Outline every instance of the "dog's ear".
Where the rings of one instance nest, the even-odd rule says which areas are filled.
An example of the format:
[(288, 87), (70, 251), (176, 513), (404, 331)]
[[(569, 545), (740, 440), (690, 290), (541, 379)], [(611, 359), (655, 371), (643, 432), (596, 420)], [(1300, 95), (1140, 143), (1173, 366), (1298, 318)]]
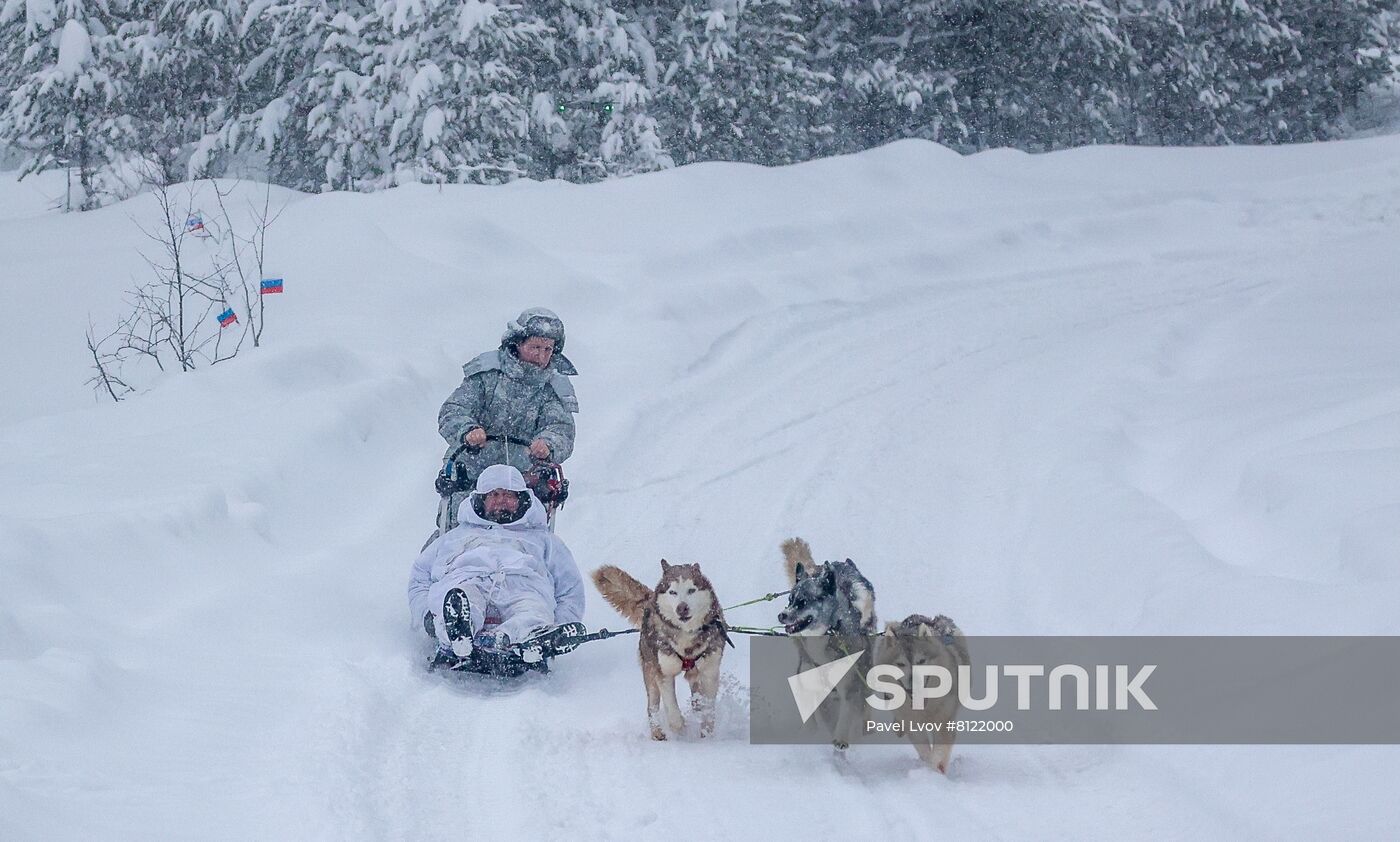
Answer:
[(662, 558), (660, 561), (660, 565), (663, 572), (664, 573), (670, 570), (671, 566), (670, 564), (666, 559)]
[(899, 628), (897, 623), (891, 622), (887, 622), (884, 634), (885, 637), (892, 639), (896, 638), (898, 635)]
[(802, 562), (797, 562), (795, 569), (795, 580), (800, 581), (811, 576), (810, 575)]
[(824, 565), (820, 578), (820, 585), (824, 592), (829, 593), (834, 593), (836, 588), (835, 576), (834, 569), (829, 565)]
[(932, 627), (926, 623), (921, 622), (917, 624), (917, 636), (922, 637), (934, 637), (938, 636)]

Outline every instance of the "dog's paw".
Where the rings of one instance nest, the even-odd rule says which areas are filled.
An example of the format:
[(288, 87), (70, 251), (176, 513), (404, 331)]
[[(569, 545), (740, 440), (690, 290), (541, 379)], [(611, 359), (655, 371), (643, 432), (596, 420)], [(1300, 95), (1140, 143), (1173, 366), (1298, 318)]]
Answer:
[(659, 728), (653, 727), (651, 731), (651, 739), (655, 741), (667, 741), (667, 736), (663, 730)]
[(840, 752), (846, 751), (849, 747), (849, 742), (842, 740), (834, 740), (832, 744), (835, 749)]

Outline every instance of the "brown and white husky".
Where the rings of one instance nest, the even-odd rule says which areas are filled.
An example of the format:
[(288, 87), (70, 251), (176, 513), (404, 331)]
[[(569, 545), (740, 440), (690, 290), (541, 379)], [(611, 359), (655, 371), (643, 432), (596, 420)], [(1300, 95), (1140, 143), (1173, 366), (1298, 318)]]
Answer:
[(720, 604), (711, 584), (696, 564), (670, 564), (663, 558), (661, 579), (652, 590), (616, 566), (608, 565), (593, 572), (592, 579), (605, 600), (640, 631), (639, 656), (647, 698), (647, 714), (653, 740), (666, 740), (662, 717), (672, 733), (681, 734), (685, 721), (676, 698), (675, 677), (683, 673), (690, 687), (692, 708), (701, 716), (701, 737), (713, 733), (721, 661), (728, 638)]
[(907, 727), (905, 734), (923, 762), (946, 775), (956, 733), (948, 726), (957, 718), (959, 707), (957, 688), (959, 668), (971, 665), (966, 638), (954, 622), (943, 614), (933, 618), (914, 614), (897, 623), (888, 623), (880, 641), (876, 662), (900, 666), (903, 678), (901, 682), (909, 698), (913, 698), (912, 677), (916, 666), (942, 666), (953, 679), (949, 692), (938, 699), (926, 701), (922, 710), (905, 707), (897, 715), (911, 724), (918, 723), (924, 727)]

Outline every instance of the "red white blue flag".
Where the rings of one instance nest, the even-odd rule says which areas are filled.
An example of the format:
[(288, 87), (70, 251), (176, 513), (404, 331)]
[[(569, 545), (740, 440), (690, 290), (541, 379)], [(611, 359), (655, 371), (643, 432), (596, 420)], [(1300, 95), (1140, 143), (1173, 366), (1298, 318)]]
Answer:
[(193, 234), (207, 234), (201, 214), (196, 213), (191, 215), (187, 218), (186, 227), (186, 232)]
[(229, 326), (237, 322), (237, 317), (232, 308), (228, 308), (218, 315), (218, 319), (221, 328)]
[(283, 278), (274, 278), (270, 279), (262, 279), (259, 291), (261, 295), (272, 294), (280, 294), (284, 292)]

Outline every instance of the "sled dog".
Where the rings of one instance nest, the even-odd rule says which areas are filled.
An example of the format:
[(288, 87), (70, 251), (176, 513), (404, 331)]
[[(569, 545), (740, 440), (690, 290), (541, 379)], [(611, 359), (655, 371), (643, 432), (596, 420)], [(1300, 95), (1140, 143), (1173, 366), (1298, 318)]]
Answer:
[(875, 594), (872, 585), (849, 558), (844, 561), (815, 564), (808, 543), (800, 538), (793, 538), (783, 542), (782, 547), (789, 584), (792, 588), (787, 606), (778, 618), (789, 635), (872, 634), (876, 633)]
[[(863, 651), (853, 674), (863, 676), (873, 664), (872, 642), (876, 631), (875, 595), (873, 586), (851, 559), (815, 564), (808, 543), (800, 538), (792, 538), (781, 544), (788, 580), (792, 588), (787, 605), (777, 617), (799, 650), (801, 671)], [(840, 751), (847, 748), (860, 727), (863, 716), (865, 688), (862, 681), (851, 679), (842, 682), (818, 710), (822, 723), (831, 732), (833, 745)]]
[(616, 566), (608, 565), (593, 572), (592, 579), (605, 600), (640, 631), (639, 656), (647, 699), (647, 716), (653, 740), (666, 740), (663, 721), (675, 735), (684, 731), (684, 721), (675, 692), (675, 677), (683, 673), (690, 688), (692, 709), (701, 715), (701, 737), (713, 734), (721, 662), (725, 644), (729, 642), (721, 607), (711, 584), (696, 564), (670, 564), (664, 558), (661, 562), (662, 578), (652, 590)]
[(913, 696), (913, 667), (938, 665), (948, 670), (952, 681), (948, 693), (939, 698), (925, 700), (923, 710), (916, 710), (908, 703), (896, 713), (896, 718), (907, 723), (904, 733), (924, 763), (946, 775), (956, 733), (946, 727), (957, 718), (959, 707), (957, 688), (959, 666), (970, 666), (967, 642), (962, 632), (950, 618), (941, 615), (931, 618), (916, 613), (897, 623), (888, 623), (877, 645), (876, 663), (896, 665), (902, 670), (901, 684), (912, 701)]

